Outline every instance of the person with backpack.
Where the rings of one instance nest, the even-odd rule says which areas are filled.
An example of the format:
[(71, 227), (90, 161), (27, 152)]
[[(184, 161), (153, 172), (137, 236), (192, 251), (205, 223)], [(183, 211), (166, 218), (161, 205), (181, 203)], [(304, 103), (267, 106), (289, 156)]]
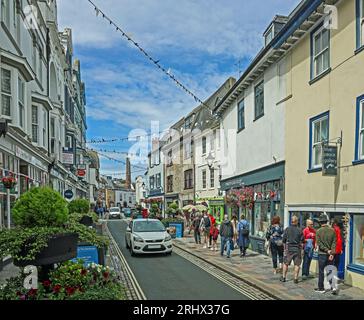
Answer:
[(196, 245), (197, 244), (201, 244), (201, 237), (200, 228), (201, 218), (199, 214), (195, 214), (195, 216), (192, 222), (192, 226), (194, 233), (194, 237)]
[(313, 256), (314, 251), (316, 244), (316, 231), (313, 226), (314, 226), (314, 224), (312, 220), (308, 219), (306, 222), (306, 226), (308, 226), (303, 230), (304, 242), (304, 255), (302, 269), (302, 279), (306, 279), (306, 278), (310, 277), (310, 267)]
[(206, 211), (205, 211), (202, 219), (201, 220), (200, 227), (200, 231), (203, 235), (204, 239), (204, 249), (208, 247), (210, 245), (208, 245), (210, 233), (211, 223), (210, 219)]
[[(283, 264), (283, 252), (284, 254), (283, 236), (284, 230), (280, 223), (280, 216), (276, 216), (272, 218), (271, 224), (267, 231), (266, 236), (267, 242), (268, 240), (272, 257), (273, 269), (273, 273), (276, 274), (282, 272)], [(279, 269), (278, 266), (278, 260), (279, 262)]]
[(246, 251), (249, 246), (250, 242), (249, 233), (250, 235), (250, 225), (246, 218), (244, 214), (241, 217), (241, 221), (238, 223), (237, 228), (238, 240), (237, 240), (239, 248), (240, 248), (240, 254), (241, 258), (246, 256)]
[(222, 223), (220, 227), (221, 246), (221, 250), (220, 253), (222, 257), (224, 254), (225, 247), (226, 245), (227, 254), (227, 258), (230, 258), (231, 245), (233, 236), (233, 226), (227, 214), (224, 216), (224, 220)]

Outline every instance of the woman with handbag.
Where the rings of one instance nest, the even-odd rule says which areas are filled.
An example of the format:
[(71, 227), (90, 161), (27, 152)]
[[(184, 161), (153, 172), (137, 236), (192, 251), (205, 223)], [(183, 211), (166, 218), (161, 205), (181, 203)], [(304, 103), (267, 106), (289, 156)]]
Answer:
[(245, 215), (241, 215), (241, 220), (238, 224), (237, 230), (238, 232), (238, 244), (240, 248), (240, 253), (241, 258), (246, 256), (246, 251), (249, 246), (250, 242), (249, 233), (250, 235), (250, 227), (249, 223), (246, 219)]
[[(273, 273), (276, 274), (282, 272), (283, 258), (284, 249), (283, 240), (283, 236), (284, 230), (280, 223), (280, 216), (276, 216), (272, 219), (270, 227), (267, 229), (266, 238), (270, 243), (270, 249), (272, 258), (273, 266)], [(278, 259), (279, 261), (279, 269), (278, 266)]]

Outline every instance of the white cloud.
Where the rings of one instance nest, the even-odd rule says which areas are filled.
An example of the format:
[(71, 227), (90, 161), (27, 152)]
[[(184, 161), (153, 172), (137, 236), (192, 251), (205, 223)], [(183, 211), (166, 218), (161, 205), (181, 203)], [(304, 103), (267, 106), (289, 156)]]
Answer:
[[(121, 0), (93, 0), (99, 7), (138, 42), (152, 53), (158, 53), (170, 50), (196, 50), (214, 55), (218, 54), (229, 55), (235, 57), (254, 56), (263, 43), (262, 32), (276, 14), (287, 14), (298, 4), (299, 0), (272, 0), (266, 1), (244, 0), (213, 1), (209, 0), (182, 0), (177, 2), (170, 0)], [(73, 27), (74, 33), (74, 39), (76, 43), (89, 47), (112, 47), (116, 45), (127, 45), (106, 21), (102, 21), (101, 14), (97, 18), (92, 7), (87, 1), (59, 0), (60, 25)]]

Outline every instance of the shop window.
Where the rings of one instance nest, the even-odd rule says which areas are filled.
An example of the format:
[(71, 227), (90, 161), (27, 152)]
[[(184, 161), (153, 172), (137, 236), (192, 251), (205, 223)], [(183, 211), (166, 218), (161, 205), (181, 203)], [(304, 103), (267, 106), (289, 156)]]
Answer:
[(364, 267), (364, 216), (362, 215), (354, 215), (353, 218), (353, 238), (352, 259), (352, 263)]
[(265, 237), (266, 232), (271, 222), (271, 203), (269, 202), (256, 202), (254, 206), (254, 227), (255, 235), (262, 238)]

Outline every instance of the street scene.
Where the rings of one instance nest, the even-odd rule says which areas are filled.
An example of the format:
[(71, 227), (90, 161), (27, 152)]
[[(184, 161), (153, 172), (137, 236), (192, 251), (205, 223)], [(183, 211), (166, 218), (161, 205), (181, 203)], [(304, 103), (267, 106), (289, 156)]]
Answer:
[[(99, 300), (140, 302), (131, 314), (166, 317), (178, 311), (142, 305), (148, 301), (181, 301), (179, 315), (229, 315), (229, 302), (270, 301), (364, 301), (364, 0), (274, 0), (262, 3), (250, 0), (212, 3), (208, 1), (181, 0), (178, 4), (164, 0), (57, 0), (1, 0), (0, 20), (0, 301)], [(190, 306), (182, 301), (214, 301), (213, 305)]]

